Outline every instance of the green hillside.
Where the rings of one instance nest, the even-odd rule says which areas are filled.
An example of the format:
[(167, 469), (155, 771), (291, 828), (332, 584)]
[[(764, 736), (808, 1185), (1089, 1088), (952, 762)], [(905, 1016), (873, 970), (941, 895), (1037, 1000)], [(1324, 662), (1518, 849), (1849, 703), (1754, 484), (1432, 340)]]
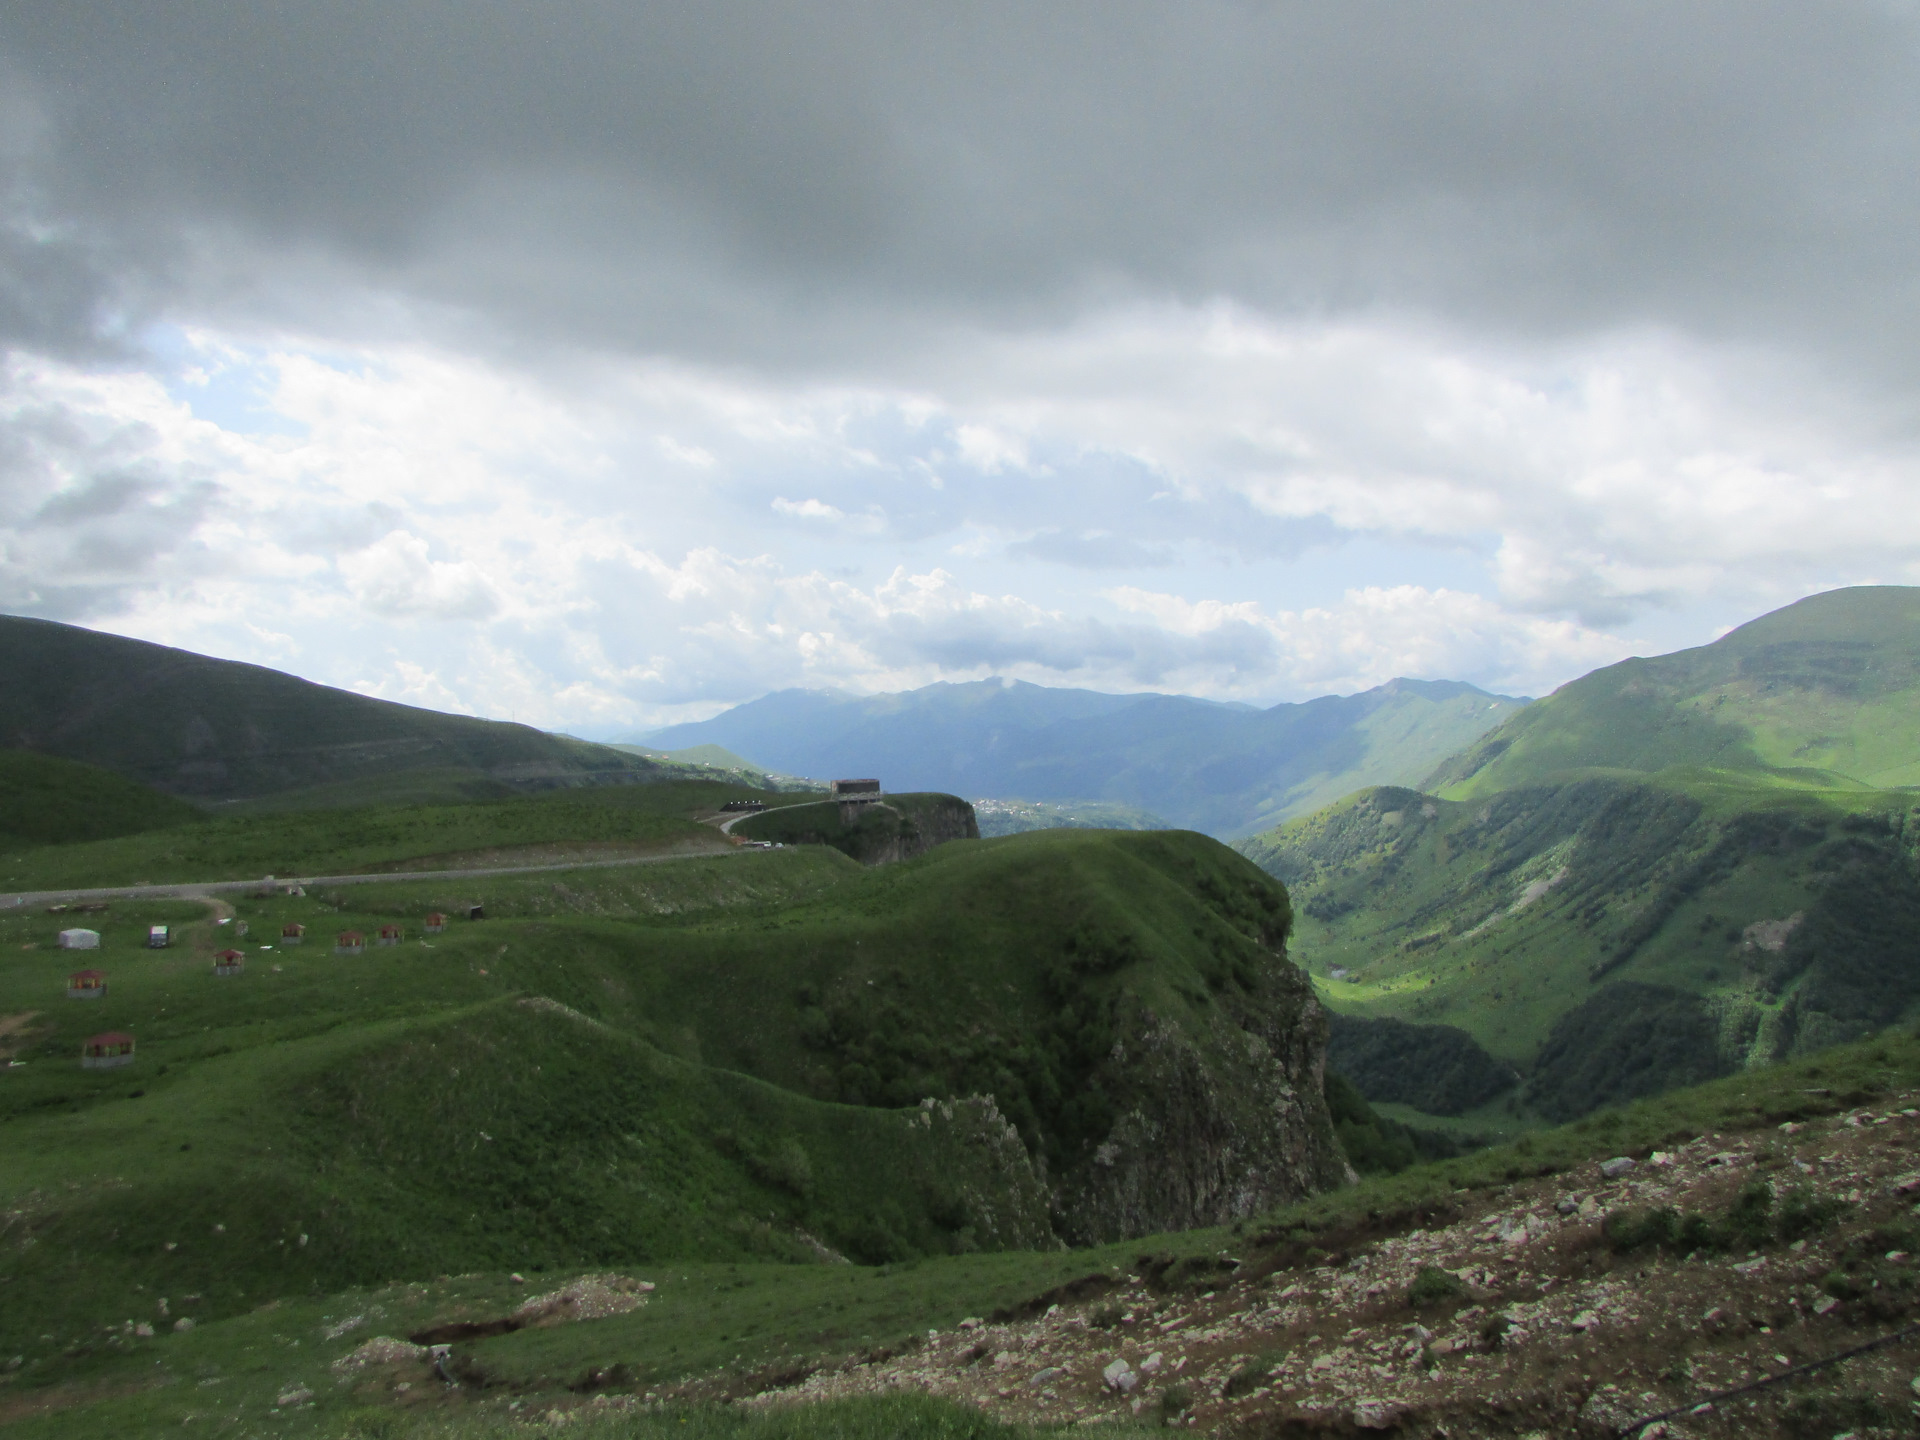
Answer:
[(104, 839), (195, 822), (200, 813), (190, 804), (96, 766), (18, 750), (0, 750), (0, 852), (19, 847)]
[(1437, 769), (1419, 788), (1447, 798), (1469, 799), (1575, 770), (1612, 769), (1650, 773), (1678, 765), (1736, 771), (1750, 779), (1793, 785), (1884, 788), (1920, 783), (1920, 588), (1883, 586), (1845, 589), (1814, 596), (1750, 622), (1709, 645), (1651, 659), (1632, 659), (1591, 673), (1518, 713)]
[(228, 661), (48, 621), (0, 615), (0, 744), (102, 766), (130, 779), (182, 796), (211, 801), (405, 777), (424, 771), (456, 774), (469, 789), (465, 798), (521, 788), (651, 778), (662, 768), (642, 757), (508, 723), (444, 714), (318, 685), (264, 667)]
[(410, 868), (467, 868), (488, 864), (550, 863), (672, 850), (720, 850), (728, 847), (712, 827), (695, 822), (692, 814), (717, 811), (728, 800), (768, 795), (749, 786), (696, 781), (623, 786), (568, 788), (523, 797), (462, 804), (340, 806), (218, 814), (178, 826), (98, 841), (0, 849), (0, 891), (164, 884), (255, 876), (358, 873), (405, 863)]
[[(1325, 1106), (1304, 1083), (1319, 1051), (1303, 978), (1275, 952), (1288, 928), (1285, 894), (1240, 857), (1197, 835), (1052, 832), (941, 848), (918, 860), (868, 871), (825, 848), (737, 851), (660, 866), (370, 885), (236, 902), (231, 920), (248, 923), (243, 975), (215, 979), (209, 957), (237, 933), (195, 902), (120, 902), (88, 921), (104, 939), (85, 959), (109, 976), (105, 1000), (68, 1001), (56, 915), (0, 911), (0, 1057), (14, 1062), (0, 1091), (0, 1205), (9, 1214), (0, 1354), (72, 1345), (110, 1314), (145, 1313), (154, 1294), (194, 1295), (202, 1319), (242, 1314), (265, 1298), (458, 1271), (660, 1261), (813, 1261), (823, 1246), (866, 1262), (1136, 1233), (1280, 1201), (1343, 1178)], [(75, 1063), (82, 1038), (110, 1028), (137, 1035), (133, 1066), (97, 1073)], [(404, 925), (403, 945), (336, 956), (333, 933)], [(491, 916), (424, 937), (420, 916), (476, 903)], [(139, 938), (157, 921), (181, 933), (173, 950), (145, 951)], [(309, 927), (305, 945), (278, 943), (292, 920)]]
[[(1486, 1054), (1455, 1057), (1475, 1076), (1499, 1061), (1527, 1078), (1505, 1103), (1549, 1120), (1852, 1038), (1910, 1015), (1920, 1003), (1920, 810), (1901, 785), (1920, 773), (1920, 591), (1876, 586), (1816, 596), (1739, 628), (1710, 646), (1597, 670), (1520, 713), (1438, 770), (1425, 790), (1365, 790), (1238, 847), (1291, 887), (1300, 918), (1295, 955), (1313, 970), (1329, 1003), (1356, 1022), (1384, 1019), (1464, 1030)], [(1354, 1032), (1342, 1060), (1368, 1096), (1456, 1114), (1436, 1085), (1414, 1100), (1424, 1067), (1409, 1060), (1440, 1043), (1434, 1030)]]

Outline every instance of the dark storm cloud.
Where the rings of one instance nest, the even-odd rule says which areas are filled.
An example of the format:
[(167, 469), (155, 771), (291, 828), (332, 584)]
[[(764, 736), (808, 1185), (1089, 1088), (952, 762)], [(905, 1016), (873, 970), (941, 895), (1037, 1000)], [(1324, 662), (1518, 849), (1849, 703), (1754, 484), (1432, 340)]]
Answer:
[[(1913, 366), (1920, 78), (1911, 13), (1888, 5), (1183, 4), (972, 5), (520, 3), (347, 0), (159, 5), (67, 2), (0, 15), (0, 46), (19, 84), (11, 146), (23, 174), (11, 200), (85, 240), (76, 256), (113, 256), (111, 278), (83, 268), (37, 293), (30, 278), (0, 291), (0, 322), (30, 344), (88, 332), (103, 296), (160, 293), (184, 309), (290, 307), (312, 321), (342, 277), (459, 307), (527, 336), (731, 357), (854, 361), (944, 327), (1046, 321), (1107, 297), (1231, 294), (1267, 309), (1421, 306), (1464, 321), (1546, 332), (1642, 321), (1829, 349), (1902, 372)], [(7, 251), (0, 278), (30, 263)]]

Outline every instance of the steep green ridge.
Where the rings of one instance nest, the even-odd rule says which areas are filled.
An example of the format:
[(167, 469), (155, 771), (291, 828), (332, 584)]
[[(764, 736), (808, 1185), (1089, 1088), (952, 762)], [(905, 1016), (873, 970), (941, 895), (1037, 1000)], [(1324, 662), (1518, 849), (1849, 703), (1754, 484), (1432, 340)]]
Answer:
[(479, 789), (638, 780), (659, 774), (660, 767), (642, 757), (508, 723), (444, 714), (317, 685), (264, 667), (228, 661), (48, 621), (0, 615), (0, 744), (94, 764), (174, 794), (208, 800), (252, 796), (429, 771), (457, 771)]
[[(196, 1295), (203, 1319), (249, 1311), (266, 1297), (472, 1269), (692, 1260), (812, 1260), (819, 1244), (870, 1261), (1139, 1233), (1177, 1219), (1229, 1218), (1343, 1178), (1330, 1120), (1314, 1086), (1323, 1031), (1304, 979), (1279, 953), (1288, 922), (1284, 892), (1240, 857), (1195, 834), (1050, 833), (944, 846), (916, 860), (868, 871), (824, 848), (735, 852), (654, 867), (379, 884), (234, 902), (248, 927), (243, 975), (214, 978), (210, 952), (238, 936), (187, 902), (114, 902), (85, 961), (109, 975), (105, 1000), (64, 999), (70, 956), (52, 948), (60, 916), (0, 911), (0, 1050), (19, 1062), (0, 1089), (0, 1204), (8, 1213), (0, 1351), (151, 1309), (151, 1295)], [(121, 1071), (84, 1071), (75, 1063), (82, 1037), (112, 1028), (137, 1035), (137, 1060)], [(404, 944), (336, 956), (330, 936), (401, 922)], [(465, 901), (494, 916), (424, 937), (420, 916)], [(176, 926), (176, 947), (153, 953), (138, 939), (156, 921)], [(308, 926), (307, 943), (289, 949), (277, 937), (293, 919)]]
[[(1899, 785), (1920, 777), (1920, 589), (1864, 586), (1812, 597), (1751, 622), (1708, 646), (1603, 668), (1532, 704), (1440, 767), (1421, 790), (1371, 788), (1239, 845), (1292, 888), (1301, 917), (1298, 951), (1335, 1007), (1353, 1016), (1456, 1025), (1528, 1079), (1516, 1103), (1549, 1120), (1853, 1037), (1909, 1014), (1920, 1001), (1920, 812)], [(1370, 1099), (1406, 1102), (1434, 1033), (1381, 1031), (1365, 1056), (1340, 1061)], [(1422, 1108), (1447, 1109), (1435, 1087)]]
[(707, 721), (656, 731), (647, 743), (672, 747), (712, 743), (786, 771), (820, 777), (877, 776), (891, 789), (1081, 804), (1096, 801), (1148, 812), (1175, 824), (1222, 836), (1247, 834), (1367, 784), (1416, 782), (1441, 761), (1527, 703), (1456, 682), (1397, 680), (1362, 694), (1277, 705), (1265, 710), (1169, 695), (1113, 695), (996, 680), (931, 686), (905, 693), (858, 697), (839, 692), (785, 691), (766, 696)]
[(1710, 645), (1650, 659), (1632, 659), (1591, 673), (1520, 712), (1439, 767), (1419, 788), (1448, 798), (1468, 799), (1575, 770), (1612, 769), (1651, 773), (1675, 766), (1710, 767), (1789, 785), (1885, 788), (1920, 783), (1920, 588), (1881, 586), (1846, 589), (1819, 594), (1749, 622)]
[(1901, 792), (1791, 790), (1676, 772), (1647, 781), (1605, 776), (1518, 788), (1466, 804), (1393, 788), (1367, 791), (1243, 846), (1256, 861), (1289, 884), (1300, 914), (1295, 952), (1341, 1012), (1461, 1027), (1496, 1056), (1531, 1074), (1527, 1092), (1542, 1114), (1555, 1118), (1854, 1037), (1911, 1013), (1920, 999), (1920, 894), (1914, 863), (1920, 843), (1920, 810)]
[(191, 805), (99, 767), (18, 750), (0, 750), (0, 851), (22, 846), (103, 839), (194, 822), (200, 815)]

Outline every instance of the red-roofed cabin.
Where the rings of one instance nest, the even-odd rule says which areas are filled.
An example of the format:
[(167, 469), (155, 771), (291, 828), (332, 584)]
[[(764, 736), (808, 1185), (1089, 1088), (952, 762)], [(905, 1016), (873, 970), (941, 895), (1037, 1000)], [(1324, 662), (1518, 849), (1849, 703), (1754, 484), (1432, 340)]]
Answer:
[(245, 956), (238, 949), (226, 949), (216, 953), (213, 973), (217, 976), (229, 976), (242, 974)]
[(334, 950), (335, 954), (363, 954), (366, 947), (364, 935), (360, 932), (349, 930), (337, 933)]
[(428, 934), (439, 934), (445, 931), (447, 923), (447, 917), (442, 913), (436, 912), (429, 914), (425, 919), (423, 930)]
[(135, 1042), (131, 1035), (121, 1032), (106, 1032), (88, 1038), (83, 1044), (82, 1067), (92, 1069), (113, 1068), (133, 1063)]
[(96, 999), (105, 997), (106, 979), (103, 972), (95, 969), (84, 969), (71, 974), (68, 981), (67, 996), (74, 999)]
[(305, 929), (304, 925), (296, 922), (290, 922), (282, 926), (281, 937), (282, 946), (303, 944)]
[(401, 927), (397, 925), (383, 925), (379, 930), (376, 943), (381, 946), (396, 946), (401, 943), (403, 933)]

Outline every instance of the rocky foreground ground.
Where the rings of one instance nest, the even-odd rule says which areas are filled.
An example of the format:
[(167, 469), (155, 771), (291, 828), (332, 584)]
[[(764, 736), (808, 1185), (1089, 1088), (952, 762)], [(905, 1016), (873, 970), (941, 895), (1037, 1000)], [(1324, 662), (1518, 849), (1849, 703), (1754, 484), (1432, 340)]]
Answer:
[[(1912, 1249), (1920, 1249), (1920, 1112), (1908, 1094), (1867, 1110), (1738, 1138), (1703, 1136), (1670, 1150), (1455, 1197), (1450, 1212), (1419, 1228), (1385, 1219), (1340, 1252), (1290, 1259), (1284, 1237), (1265, 1261), (1225, 1256), (1216, 1288), (1198, 1293), (1168, 1285), (1150, 1256), (1120, 1284), (1086, 1281), (1077, 1299), (1020, 1322), (968, 1321), (900, 1356), (852, 1362), (744, 1399), (764, 1406), (905, 1388), (951, 1397), (1009, 1419), (1058, 1424), (1136, 1421), (1265, 1435), (1358, 1434), (1463, 1437), (1644, 1435), (1650, 1437), (1920, 1435), (1920, 1342)], [(1702, 1217), (1688, 1233), (1646, 1213), (1665, 1208)], [(1799, 1369), (1892, 1335), (1894, 1342), (1819, 1369)], [(1728, 1399), (1711, 1397), (1783, 1375), (1785, 1379)]]

